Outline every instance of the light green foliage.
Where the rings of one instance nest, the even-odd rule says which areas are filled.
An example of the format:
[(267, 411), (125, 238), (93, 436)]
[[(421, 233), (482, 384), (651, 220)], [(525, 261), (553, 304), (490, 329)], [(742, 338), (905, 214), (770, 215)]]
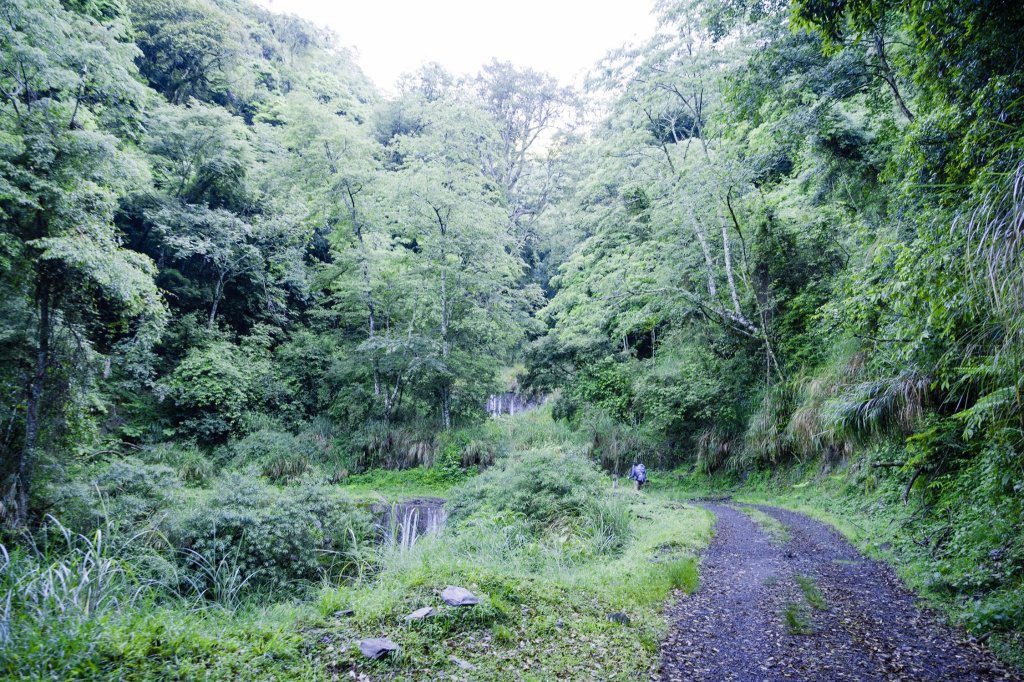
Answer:
[(5, 674), (24, 679), (74, 674), (88, 669), (98, 653), (100, 633), (119, 609), (128, 609), (134, 605), (136, 584), (115, 552), (111, 552), (110, 537), (101, 529), (89, 535), (77, 535), (50, 519), (52, 533), (57, 544), (50, 553), (35, 548), (15, 549), (13, 555), (0, 544), (0, 640), (4, 652), (2, 668)]
[(770, 536), (773, 542), (780, 544), (784, 544), (790, 540), (790, 536), (788, 528), (782, 523), (770, 515), (756, 508), (747, 506), (744, 506), (739, 509), (748, 516)]
[(251, 467), (260, 472), (271, 481), (282, 483), (299, 478), (313, 467), (314, 462), (322, 461), (324, 453), (308, 434), (297, 436), (287, 432), (265, 428), (249, 434), (242, 438), (232, 442), (226, 447), (230, 467), (241, 469)]
[[(609, 679), (629, 679), (650, 669), (663, 628), (662, 605), (673, 589), (693, 590), (696, 586), (696, 562), (690, 553), (709, 539), (711, 517), (701, 510), (662, 499), (653, 500), (605, 491), (634, 517), (631, 535), (617, 551), (598, 557), (576, 553), (571, 540), (559, 533), (537, 536), (511, 515), (477, 517), (436, 538), (426, 538), (407, 551), (386, 550), (381, 558), (383, 568), (372, 584), (323, 591), (319, 610), (329, 619), (321, 632), (376, 632), (391, 637), (405, 649), (402, 658), (377, 664), (362, 664), (352, 650), (327, 646), (317, 649), (332, 664), (365, 666), (368, 673), (428, 678), (450, 668), (450, 652), (478, 666), (480, 676), (501, 680), (512, 666), (537, 679), (586, 677), (597, 673)], [(478, 611), (461, 614), (441, 606), (441, 616), (410, 626), (400, 626), (401, 618), (424, 604), (437, 604), (436, 592), (448, 584), (466, 585), (483, 599)], [(626, 612), (632, 622), (625, 626), (607, 620), (609, 612)], [(352, 618), (329, 618), (342, 608), (355, 610)]]
[(796, 580), (803, 593), (806, 602), (815, 609), (822, 610), (827, 609), (827, 603), (823, 595), (812, 577), (804, 575), (797, 575)]
[(508, 513), (537, 525), (577, 520), (585, 516), (593, 501), (609, 484), (593, 465), (579, 455), (549, 451), (530, 451), (511, 455), (458, 489), (453, 491), (449, 502), (451, 514), (454, 520), (466, 519), (476, 515), (492, 513)]
[(804, 604), (793, 602), (786, 604), (783, 610), (782, 616), (788, 632), (794, 635), (812, 635), (814, 630)]
[(233, 345), (222, 342), (194, 349), (175, 369), (168, 382), (172, 397), (179, 408), (185, 435), (200, 437), (205, 440), (223, 438), (231, 431), (238, 428), (245, 413), (255, 398), (255, 378), (252, 374), (252, 367)]

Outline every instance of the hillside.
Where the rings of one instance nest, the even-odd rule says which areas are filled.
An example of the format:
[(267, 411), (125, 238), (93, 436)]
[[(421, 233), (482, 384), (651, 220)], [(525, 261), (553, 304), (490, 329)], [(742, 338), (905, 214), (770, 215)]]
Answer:
[[(1024, 217), (1024, 8), (1015, 2), (659, 0), (656, 35), (609, 52), (577, 90), (542, 72), (494, 59), (471, 75), (415, 63), (387, 96), (362, 71), (346, 37), (241, 0), (4, 0), (0, 9), (0, 614), (0, 671), (16, 679), (321, 679), (335, 675), (428, 679), (442, 672), (478, 679), (643, 679), (684, 658), (671, 614), (685, 611), (705, 569), (722, 580), (715, 558), (742, 516), (701, 499), (731, 496), (735, 504), (759, 503), (806, 532), (792, 547), (819, 547), (804, 513), (837, 529), (863, 554), (887, 563), (936, 615), (936, 664), (914, 679), (938, 679), (950, 638), (972, 638), (981, 658), (1024, 668), (1024, 271), (1020, 262)], [(374, 635), (397, 638), (403, 652), (367, 663), (355, 643)], [(472, 610), (442, 607), (446, 586), (468, 588), (481, 599)], [(652, 485), (635, 495), (625, 477), (634, 461), (646, 463)], [(425, 606), (443, 609), (436, 619), (403, 619)], [(837, 538), (821, 546), (843, 558), (853, 550)], [(435, 532), (407, 537), (427, 513)]]

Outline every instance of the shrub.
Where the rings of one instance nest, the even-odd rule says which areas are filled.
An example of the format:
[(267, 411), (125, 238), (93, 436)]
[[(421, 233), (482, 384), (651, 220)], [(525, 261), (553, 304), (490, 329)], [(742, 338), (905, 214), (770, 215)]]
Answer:
[(485, 509), (493, 511), (507, 511), (521, 516), (532, 523), (545, 525), (584, 518), (593, 501), (607, 489), (606, 482), (595, 466), (585, 458), (577, 454), (565, 454), (549, 451), (531, 451), (502, 459), (497, 465), (454, 490), (448, 504), (453, 520), (465, 519)]
[(590, 445), (591, 455), (597, 459), (602, 469), (620, 475), (629, 468), (633, 459), (644, 459), (649, 465), (656, 460), (655, 445), (656, 439), (644, 433), (642, 428), (627, 425), (618, 421), (609, 413), (603, 410), (587, 408), (581, 411), (580, 430), (585, 436)]
[(135, 458), (126, 458), (103, 465), (91, 480), (67, 483), (56, 487), (51, 494), (52, 512), (71, 528), (79, 532), (90, 532), (110, 521), (115, 522), (128, 528), (145, 523), (157, 512), (167, 507), (181, 486), (175, 471), (166, 465), (147, 464)]
[(215, 585), (203, 581), (203, 574), (210, 575), (209, 566), (218, 567), (224, 557), (232, 557), (231, 571), (238, 567), (238, 579), (275, 587), (282, 587), (299, 580), (317, 580), (326, 574), (337, 575), (349, 570), (370, 530), (369, 514), (335, 489), (309, 481), (290, 489), (275, 489), (253, 476), (235, 473), (220, 480), (204, 503), (178, 520), (170, 535), (181, 550), (191, 550), (182, 556), (183, 563), (199, 576), (199, 592), (215, 589)]
[(179, 478), (188, 485), (203, 486), (214, 476), (216, 467), (210, 457), (192, 442), (188, 442), (181, 444), (174, 442), (168, 442), (150, 445), (142, 449), (139, 457), (150, 464), (158, 464), (167, 466), (176, 471)]
[(170, 376), (168, 386), (178, 412), (180, 428), (184, 433), (195, 436), (203, 440), (223, 440), (230, 431), (238, 427), (255, 394), (255, 381), (250, 368), (237, 347), (227, 342), (216, 342), (205, 347), (192, 349)]
[(251, 466), (257, 468), (262, 474), (275, 483), (285, 483), (300, 478), (310, 471), (319, 454), (317, 443), (309, 438), (303, 438), (284, 431), (267, 428), (263, 428), (229, 444), (225, 451), (233, 467), (242, 468)]

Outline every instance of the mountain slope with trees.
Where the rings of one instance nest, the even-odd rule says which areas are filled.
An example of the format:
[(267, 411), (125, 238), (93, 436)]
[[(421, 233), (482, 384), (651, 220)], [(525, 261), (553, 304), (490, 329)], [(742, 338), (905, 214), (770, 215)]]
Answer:
[[(536, 596), (555, 612), (554, 584), (579, 584), (603, 606), (637, 609), (636, 645), (652, 656), (661, 635), (657, 607), (609, 577), (589, 582), (558, 568), (638, 562), (671, 531), (687, 536), (665, 571), (647, 576), (660, 600), (690, 581), (686, 556), (706, 538), (707, 515), (666, 505), (667, 526), (635, 516), (616, 494), (582, 505), (575, 486), (594, 492), (641, 457), (671, 495), (728, 486), (858, 523), (867, 548), (902, 567), (909, 582), (1018, 663), (1024, 617), (1024, 422), (1021, 417), (1024, 287), (1021, 264), (1024, 103), (1024, 11), (1016, 2), (658, 0), (656, 35), (607, 54), (579, 93), (536, 71), (494, 60), (474, 75), (454, 75), (431, 63), (403, 77), (393, 98), (378, 93), (339, 38), (297, 17), (275, 14), (242, 0), (6, 0), (0, 10), (0, 434), (5, 591), (0, 638), (26, 657), (5, 669), (43, 677), (138, 664), (114, 605), (133, 591), (174, 615), (219, 604), (242, 642), (254, 627), (294, 654), (296, 643), (265, 613), (231, 621), (257, 594), (308, 601), (319, 580), (340, 587), (319, 597), (340, 611), (353, 599), (384, 623), (408, 603), (376, 604), (363, 592), (379, 572), (397, 594), (418, 587), (409, 557), (380, 558), (365, 492), (376, 487), (389, 499), (428, 492), (476, 500), (452, 532), (501, 540), (483, 565), (513, 561), (522, 580), (545, 576)], [(41, 587), (52, 567), (94, 565), (159, 589), (111, 591), (109, 602), (55, 604)], [(552, 632), (549, 622), (508, 620), (518, 593), (484, 570), (493, 608), (476, 629)], [(509, 390), (552, 397), (536, 423), (487, 419), (487, 397)], [(531, 488), (528, 466), (565, 478), (583, 466), (586, 478), (552, 490)], [(63, 640), (46, 628), (64, 607), (78, 619)], [(466, 540), (453, 539), (445, 566), (465, 566)], [(547, 523), (533, 517), (532, 495), (551, 498)], [(489, 480), (520, 490), (522, 505), (502, 499)]]

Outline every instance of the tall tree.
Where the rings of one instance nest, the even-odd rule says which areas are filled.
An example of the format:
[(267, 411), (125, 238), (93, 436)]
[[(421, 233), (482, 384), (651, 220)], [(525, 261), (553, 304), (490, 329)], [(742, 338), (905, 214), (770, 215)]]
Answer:
[(487, 378), (487, 374), (474, 376), (485, 365), (481, 353), (499, 357), (520, 333), (510, 323), (517, 293), (514, 287), (522, 272), (522, 262), (506, 227), (507, 215), (501, 196), (483, 171), (486, 154), (497, 146), (496, 131), (485, 113), (451, 97), (421, 104), (424, 129), (417, 135), (399, 137), (394, 143), (404, 163), (396, 174), (403, 208), (399, 219), (405, 238), (415, 253), (423, 288), (432, 301), (427, 319), (435, 326), (435, 348), (431, 358), (441, 425), (447, 430), (453, 425), (453, 405), (461, 389), (472, 395), (471, 386)]
[(67, 10), (54, 0), (11, 0), (0, 13), (0, 129), (6, 141), (0, 148), (0, 212), (13, 261), (4, 278), (16, 278), (16, 288), (31, 303), (32, 359), (26, 387), (23, 418), (24, 434), (12, 471), (18, 492), (15, 522), (25, 524), (34, 466), (40, 445), (42, 411), (57, 331), (64, 330), (85, 343), (109, 343), (113, 337), (133, 336), (145, 321), (155, 322), (161, 317), (161, 299), (153, 282), (154, 266), (146, 256), (124, 249), (113, 221), (118, 199), (138, 182), (138, 160), (127, 154), (109, 130), (132, 129), (142, 96), (132, 61), (138, 51), (125, 39), (124, 25), (118, 17), (105, 23)]

